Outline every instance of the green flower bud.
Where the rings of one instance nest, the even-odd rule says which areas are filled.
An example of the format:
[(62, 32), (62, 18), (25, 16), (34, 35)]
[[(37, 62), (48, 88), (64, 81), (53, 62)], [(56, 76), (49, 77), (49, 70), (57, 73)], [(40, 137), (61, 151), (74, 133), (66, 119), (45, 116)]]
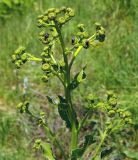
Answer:
[(114, 92), (110, 90), (111, 91), (107, 91), (107, 92), (108, 100), (109, 98), (114, 96)]
[(14, 53), (12, 56), (12, 62), (14, 63), (16, 60), (16, 55)]
[(48, 17), (50, 20), (54, 20), (56, 18), (56, 14), (54, 13), (50, 13), (49, 12)]
[(46, 63), (42, 65), (42, 70), (44, 71), (46, 71), (50, 70), (51, 66), (48, 64)]
[(15, 62), (15, 65), (17, 69), (20, 69), (21, 65), (21, 62), (19, 60)]
[(46, 82), (44, 83), (48, 82), (49, 79), (48, 76), (44, 75), (45, 76), (41, 76), (43, 77), (41, 78), (43, 82)]
[(65, 9), (68, 11), (66, 12), (70, 12), (74, 9), (70, 8)]
[(21, 55), (21, 59), (24, 64), (26, 62), (28, 57), (27, 54), (28, 53), (23, 53), (25, 54)]
[(25, 47), (22, 47), (22, 46), (18, 48), (15, 52), (16, 55), (21, 54), (25, 52)]
[(45, 35), (45, 31), (44, 30), (40, 32), (39, 35), (40, 36), (44, 36)]
[(46, 11), (49, 13), (55, 12), (56, 9), (55, 8), (51, 8)]
[(78, 24), (78, 26), (77, 26), (80, 31), (83, 32), (84, 32), (85, 28), (84, 24)]
[(67, 8), (66, 7), (62, 7), (60, 10), (60, 11), (64, 11), (65, 12)]
[(60, 17), (58, 20), (59, 24), (61, 25), (65, 24), (65, 18), (64, 17)]
[(108, 113), (108, 116), (111, 117), (115, 116), (115, 112), (116, 113), (114, 110), (110, 110)]
[(91, 102), (92, 103), (94, 103), (98, 101), (99, 100), (98, 97), (92, 94), (90, 94), (87, 96), (87, 100)]
[(59, 14), (60, 12), (59, 8), (58, 10), (57, 8), (55, 11), (55, 14)]
[(125, 118), (125, 120), (124, 120), (126, 124), (133, 124), (133, 122), (131, 118)]
[(40, 149), (42, 141), (40, 140), (42, 139), (38, 139), (36, 140), (35, 141), (35, 142), (33, 146), (33, 148), (38, 150), (39, 149)]
[(39, 27), (43, 27), (44, 26), (44, 22), (41, 18), (40, 20), (39, 18), (37, 26)]
[(95, 23), (96, 27), (96, 30), (100, 30), (101, 28), (101, 24), (97, 22)]
[(23, 107), (23, 103), (21, 102), (17, 105), (17, 109), (21, 109)]
[(43, 19), (44, 22), (47, 22), (48, 20), (48, 16), (44, 16)]
[(72, 11), (69, 11), (68, 15), (70, 16), (68, 17), (74, 17), (75, 15), (75, 14), (74, 10), (70, 10)]
[(37, 20), (42, 19), (45, 17), (43, 15), (39, 15), (37, 18), (39, 19)]
[(108, 100), (109, 104), (110, 105), (114, 107), (117, 105), (117, 99), (113, 97), (112, 97)]

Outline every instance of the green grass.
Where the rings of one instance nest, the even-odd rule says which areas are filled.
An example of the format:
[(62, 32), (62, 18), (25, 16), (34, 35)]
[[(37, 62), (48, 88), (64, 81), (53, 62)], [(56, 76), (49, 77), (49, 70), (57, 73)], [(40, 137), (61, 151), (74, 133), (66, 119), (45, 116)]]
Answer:
[[(69, 45), (71, 38), (66, 36), (68, 35), (72, 36), (78, 22), (84, 23), (87, 26), (90, 33), (94, 33), (94, 23), (98, 21), (106, 28), (106, 41), (102, 47), (96, 48), (91, 48), (89, 51), (83, 50), (79, 56), (73, 72), (77, 71), (81, 64), (88, 63), (87, 68), (88, 79), (86, 81), (74, 95), (76, 99), (81, 97), (81, 93), (92, 91), (98, 92), (107, 89), (114, 89), (118, 94), (120, 106), (129, 109), (133, 113), (135, 122), (138, 123), (138, 111), (137, 107), (138, 103), (138, 65), (137, 42), (138, 33), (137, 30), (138, 21), (136, 21), (138, 7), (137, 6), (137, 0), (88, 0), (84, 2), (84, 0), (53, 0), (49, 1), (43, 0), (37, 0), (32, 7), (25, 11), (24, 15), (19, 15), (16, 13), (12, 14), (11, 18), (7, 19), (5, 23), (0, 22), (0, 29), (1, 33), (0, 40), (0, 97), (7, 105), (9, 112), (10, 112), (12, 107), (15, 111), (15, 105), (19, 102), (22, 95), (22, 86), (24, 77), (27, 76), (29, 80), (29, 87), (28, 92), (33, 101), (43, 104), (43, 95), (46, 93), (50, 94), (55, 91), (56, 93), (58, 81), (53, 81), (47, 86), (40, 82), (41, 71), (37, 65), (26, 65), (19, 73), (15, 71), (14, 66), (11, 62), (10, 56), (19, 45), (25, 45), (27, 49), (36, 55), (40, 55), (42, 46), (37, 37), (39, 31), (36, 25), (36, 17), (48, 8), (52, 7), (69, 6), (74, 8), (76, 12), (76, 16), (73, 22), (65, 26), (65, 32), (64, 37)], [(27, 160), (27, 153), (24, 152), (25, 148), (19, 147), (19, 150), (13, 155), (14, 151), (9, 149), (10, 147), (5, 144), (5, 137), (8, 138), (9, 129), (12, 129), (12, 124), (15, 119), (5, 113), (1, 115), (0, 124), (0, 138), (4, 140), (4, 144), (0, 146), (0, 159), (5, 160), (12, 160), (21, 159), (25, 156)], [(18, 130), (14, 130), (13, 138), (17, 141), (10, 144), (17, 149), (19, 141), (22, 141), (22, 136), (17, 134)], [(34, 99), (33, 97), (37, 91), (42, 97), (38, 102), (37, 95)], [(23, 130), (18, 133), (23, 134), (25, 130)], [(34, 93), (31, 93), (32, 89)]]

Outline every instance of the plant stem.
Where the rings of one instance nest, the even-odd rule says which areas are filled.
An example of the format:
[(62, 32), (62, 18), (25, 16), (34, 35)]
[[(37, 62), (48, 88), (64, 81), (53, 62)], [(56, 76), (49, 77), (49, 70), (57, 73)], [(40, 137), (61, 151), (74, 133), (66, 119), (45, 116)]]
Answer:
[(96, 157), (99, 152), (99, 151), (101, 148), (102, 144), (103, 144), (105, 139), (107, 135), (107, 130), (109, 129), (105, 129), (104, 133), (103, 134), (100, 142), (96, 149), (94, 154), (91, 160), (95, 160)]
[(71, 127), (71, 146), (70, 150), (72, 150), (69, 152), (73, 153), (72, 152), (77, 146), (78, 136), (77, 132), (76, 119), (76, 113), (73, 107), (71, 96), (71, 91), (69, 87), (70, 87), (70, 69), (69, 67), (67, 54), (65, 52), (65, 46), (64, 41), (62, 36), (61, 31), (60, 29), (56, 23), (55, 21), (55, 23), (56, 29), (58, 33), (60, 42), (61, 43), (62, 51), (63, 56), (65, 64), (65, 87), (64, 85), (65, 93), (65, 97), (67, 102), (69, 106), (68, 107), (68, 114), (70, 119)]

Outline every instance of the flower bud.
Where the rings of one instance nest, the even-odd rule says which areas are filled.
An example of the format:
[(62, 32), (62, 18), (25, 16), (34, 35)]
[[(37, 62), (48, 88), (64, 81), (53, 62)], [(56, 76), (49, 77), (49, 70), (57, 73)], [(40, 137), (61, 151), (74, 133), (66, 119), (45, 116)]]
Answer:
[(39, 15), (37, 18), (39, 19), (37, 20), (42, 19), (45, 17), (43, 15)]
[(47, 71), (51, 69), (49, 68), (51, 68), (49, 64), (46, 63), (42, 65), (42, 69), (43, 71)]
[(43, 77), (41, 78), (43, 82), (46, 82), (44, 83), (48, 82), (48, 78), (49, 80), (48, 76), (44, 75), (45, 76), (41, 76)]
[(24, 64), (26, 62), (28, 57), (27, 58), (27, 53), (23, 53), (25, 54), (21, 55), (21, 59)]
[(78, 24), (78, 26), (77, 26), (80, 31), (83, 32), (84, 32), (85, 29), (84, 24)]
[(95, 23), (96, 27), (96, 30), (100, 30), (101, 28), (101, 24), (97, 22)]
[(42, 139), (38, 139), (36, 140), (35, 141), (35, 142), (33, 146), (33, 148), (38, 150), (39, 149), (40, 149), (42, 141), (40, 140)]
[(117, 105), (117, 99), (113, 97), (112, 97), (108, 100), (109, 104), (110, 105), (114, 107)]
[(14, 63), (16, 60), (16, 55), (14, 53), (12, 56), (12, 62)]
[(63, 7), (59, 10), (65, 12), (67, 8), (65, 7)]
[(56, 14), (54, 13), (49, 13), (48, 16), (49, 20), (54, 20), (56, 18)]
[(52, 13), (57, 9), (53, 8), (51, 8), (47, 10), (48, 13)]
[(43, 19), (44, 22), (47, 22), (48, 20), (48, 16), (44, 16)]
[(111, 110), (108, 112), (108, 116), (111, 117), (115, 116), (115, 111), (114, 110)]
[(69, 11), (68, 15), (70, 16), (68, 17), (74, 17), (75, 15), (75, 14), (74, 10), (70, 10), (72, 11)]
[(58, 21), (60, 25), (66, 24), (65, 23), (65, 18), (63, 17), (59, 17)]

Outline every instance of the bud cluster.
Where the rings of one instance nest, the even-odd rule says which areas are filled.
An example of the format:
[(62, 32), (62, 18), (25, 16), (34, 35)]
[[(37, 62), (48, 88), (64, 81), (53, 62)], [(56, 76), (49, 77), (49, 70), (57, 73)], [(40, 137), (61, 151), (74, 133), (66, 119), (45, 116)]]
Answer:
[(23, 64), (27, 62), (28, 58), (26, 51), (25, 53), (25, 48), (23, 47), (19, 47), (14, 53), (12, 56), (12, 61), (15, 65), (18, 70)]
[(50, 45), (45, 46), (42, 53), (41, 54), (42, 60), (42, 64), (41, 69), (43, 70), (44, 74), (42, 77), (42, 79), (44, 82), (48, 82), (48, 80), (52, 73), (52, 69), (51, 71), (53, 62), (51, 58), (51, 57), (50, 53), (51, 55), (50, 51), (51, 53), (52, 44), (48, 44)]
[(36, 139), (34, 144), (33, 147), (33, 148), (37, 150), (41, 148), (42, 147), (42, 143), (41, 139)]
[(72, 36), (71, 44), (72, 42), (72, 46), (73, 44), (75, 48), (78, 48), (81, 44), (85, 49), (89, 48), (89, 44), (90, 46), (88, 38), (89, 36), (86, 30), (86, 28), (84, 24), (78, 24), (78, 30), (79, 30), (73, 38)]
[(51, 26), (55, 25), (55, 23), (60, 27), (66, 23), (73, 17), (75, 16), (74, 10), (70, 8), (64, 7), (63, 7), (59, 9), (57, 8), (51, 8), (46, 11), (43, 15), (38, 16), (38, 27), (42, 27)]
[(22, 102), (17, 105), (18, 110), (19, 108), (20, 113), (28, 113), (29, 112), (28, 108), (29, 110), (29, 102), (27, 101), (23, 102), (22, 104)]
[[(48, 44), (50, 43), (58, 37), (57, 28), (61, 28), (61, 26), (62, 26), (66, 23), (73, 17), (74, 17), (75, 13), (74, 15), (74, 10), (70, 8), (63, 7), (59, 9), (53, 8), (49, 9), (42, 15), (38, 16), (38, 27), (43, 28), (43, 31), (40, 32), (39, 37), (39, 39), (43, 42), (41, 43)], [(47, 32), (45, 29), (45, 28), (49, 28)]]
[(41, 127), (42, 126), (46, 124), (46, 117), (45, 112), (41, 112), (40, 115), (40, 119), (39, 117), (38, 123)]
[(101, 26), (102, 25), (98, 23), (94, 24), (96, 25), (96, 40), (100, 41), (98, 42), (103, 42), (105, 39), (105, 29)]
[(130, 112), (126, 111), (123, 109), (118, 108), (117, 101), (117, 97), (112, 91), (108, 91), (107, 93), (107, 97), (106, 101), (103, 101), (98, 98), (95, 96), (91, 94), (88, 95), (87, 99), (90, 103), (90, 108), (94, 109), (98, 108), (106, 114), (109, 119), (112, 119), (112, 121), (116, 121), (118, 119), (123, 124), (130, 124), (132, 123), (131, 114)]

